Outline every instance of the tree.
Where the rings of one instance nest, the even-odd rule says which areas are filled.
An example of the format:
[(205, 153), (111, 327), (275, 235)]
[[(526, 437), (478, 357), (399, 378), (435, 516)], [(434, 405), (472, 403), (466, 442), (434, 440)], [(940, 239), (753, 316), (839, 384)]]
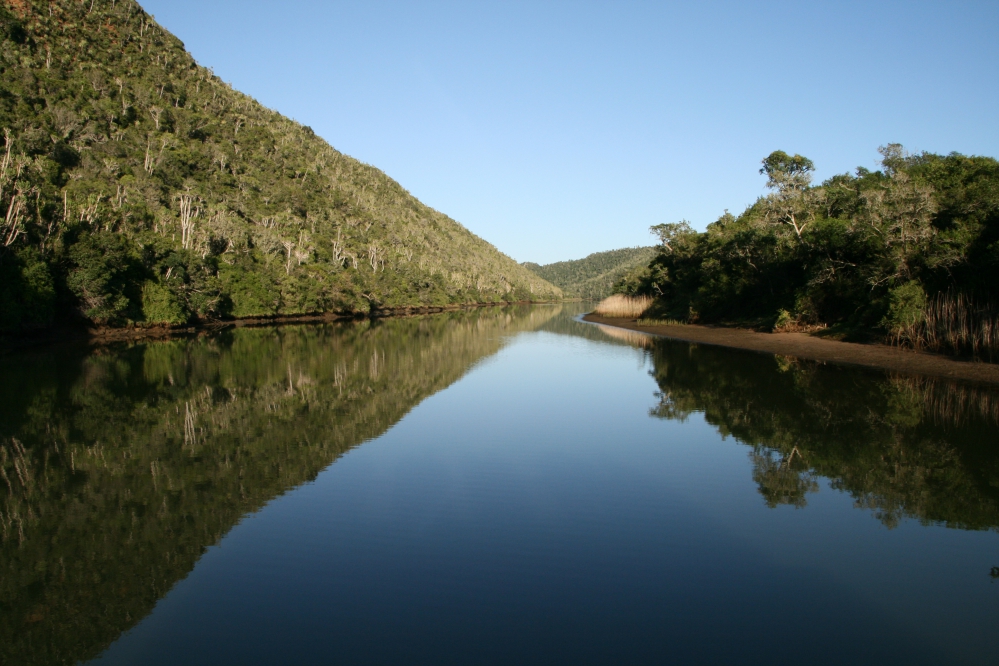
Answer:
[(773, 191), (764, 201), (764, 220), (771, 225), (792, 227), (799, 242), (804, 230), (814, 218), (814, 207), (820, 197), (820, 193), (810, 189), (811, 173), (815, 169), (812, 161), (798, 154), (791, 156), (779, 150), (772, 153), (762, 161), (761, 174), (765, 174), (768, 178), (766, 186)]
[(8, 130), (4, 128), (5, 151), (0, 163), (0, 247), (10, 247), (24, 231), (24, 223), (28, 215), (27, 208), (29, 196), (36, 193), (36, 189), (23, 179), (24, 172), (29, 163), (27, 157), (23, 154), (12, 156), (11, 151), (13, 140)]
[(672, 244), (696, 233), (687, 220), (681, 220), (680, 222), (674, 223), (666, 223), (650, 226), (650, 232), (658, 237), (663, 251), (668, 254), (672, 254), (675, 250)]
[(928, 185), (913, 182), (906, 170), (910, 157), (900, 144), (891, 144), (878, 148), (883, 157), (882, 165), (888, 178), (883, 186), (865, 191), (861, 196), (863, 204), (858, 220), (858, 228), (873, 236), (888, 254), (893, 270), (889, 275), (872, 278), (875, 282), (893, 278), (910, 279), (912, 264), (916, 255), (921, 253), (935, 232), (931, 222), (938, 206), (933, 196), (933, 188)]

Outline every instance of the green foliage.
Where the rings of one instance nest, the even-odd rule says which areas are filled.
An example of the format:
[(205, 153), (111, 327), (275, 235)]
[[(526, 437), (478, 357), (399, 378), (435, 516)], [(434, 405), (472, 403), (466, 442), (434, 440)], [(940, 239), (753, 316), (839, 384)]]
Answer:
[(136, 275), (142, 272), (132, 251), (133, 247), (126, 238), (111, 232), (84, 233), (79, 240), (70, 247), (67, 258), (73, 263), (67, 277), (67, 286), (83, 305), (85, 315), (98, 323), (120, 324), (130, 319), (138, 319), (135, 305), (138, 300), (134, 291)]
[(169, 289), (151, 280), (147, 280), (143, 285), (142, 294), (142, 310), (144, 321), (154, 324), (178, 325), (186, 322), (190, 316), (180, 304), (175, 294)]
[(782, 308), (777, 312), (777, 317), (774, 323), (774, 330), (783, 330), (792, 326), (795, 322), (795, 317), (787, 310)]
[[(181, 312), (200, 319), (428, 305), (558, 299), (562, 293), (441, 213), (424, 206), (382, 172), (338, 152), (311, 131), (246, 97), (194, 62), (177, 39), (162, 29), (132, 0), (93, 3), (24, 1), (0, 11), (0, 32), (7, 34), (0, 47), (0, 130), (8, 130), (0, 147), (6, 155), (0, 167), (0, 260), (33, 247), (52, 275), (58, 315), (74, 310), (95, 321), (114, 325), (144, 322), (142, 295), (149, 280), (171, 291)], [(103, 263), (114, 275), (98, 276), (92, 237), (108, 233), (123, 239), (110, 258)], [(48, 319), (24, 318), (14, 310), (0, 310), (0, 327), (12, 331)]]
[(992, 158), (926, 154), (910, 155), (895, 144), (881, 148), (883, 171), (837, 175), (818, 186), (810, 186), (811, 161), (778, 151), (766, 158), (763, 169), (774, 192), (752, 204), (739, 217), (726, 213), (702, 233), (687, 232), (681, 224), (652, 227), (663, 239), (647, 269), (629, 274), (616, 287), (621, 293), (654, 295), (660, 300), (654, 311), (661, 316), (687, 320), (693, 311), (704, 321), (739, 321), (772, 327), (779, 317), (783, 325), (836, 326), (856, 337), (892, 336), (897, 342), (911, 343), (906, 329), (934, 297), (942, 293), (961, 294), (983, 304), (999, 300), (999, 162)]
[(631, 271), (647, 264), (654, 255), (654, 248), (648, 247), (626, 248), (592, 254), (583, 259), (559, 262), (545, 265), (539, 265), (535, 263), (525, 263), (521, 265), (529, 269), (539, 276), (557, 286), (568, 296), (597, 300), (607, 297), (613, 293), (615, 283)]
[(912, 334), (923, 320), (927, 301), (927, 296), (921, 285), (914, 280), (890, 290), (888, 296), (888, 311), (881, 325), (896, 339), (910, 341), (912, 340)]
[(49, 324), (52, 320), (54, 314), (56, 293), (52, 276), (48, 265), (35, 248), (21, 248), (15, 253), (10, 253), (0, 259), (0, 331), (41, 328)]

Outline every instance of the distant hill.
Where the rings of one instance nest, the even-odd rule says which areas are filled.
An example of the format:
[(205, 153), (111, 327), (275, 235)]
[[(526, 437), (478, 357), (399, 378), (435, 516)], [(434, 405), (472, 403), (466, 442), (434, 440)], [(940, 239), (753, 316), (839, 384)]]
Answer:
[(580, 297), (587, 299), (600, 299), (610, 295), (614, 284), (632, 270), (648, 265), (655, 254), (655, 247), (636, 247), (594, 253), (582, 259), (558, 262), (545, 265), (528, 262), (520, 264), (542, 278), (562, 289), (566, 296)]
[(238, 92), (193, 60), (179, 40), (161, 27), (135, 1), (0, 0), (0, 331), (40, 328), (76, 317), (107, 325), (179, 324), (189, 320), (338, 311), (357, 312), (402, 306), (557, 299), (561, 292), (443, 214), (422, 204), (383, 172), (340, 153), (308, 129)]

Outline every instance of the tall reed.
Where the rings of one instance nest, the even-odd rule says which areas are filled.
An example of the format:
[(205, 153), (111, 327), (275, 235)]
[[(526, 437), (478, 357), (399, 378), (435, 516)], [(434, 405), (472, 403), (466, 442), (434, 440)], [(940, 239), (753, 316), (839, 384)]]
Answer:
[(621, 294), (616, 294), (604, 299), (598, 304), (594, 310), (594, 314), (607, 317), (634, 318), (639, 317), (653, 304), (653, 298), (646, 296), (642, 296), (634, 297)]
[(915, 347), (933, 351), (963, 354), (991, 361), (999, 360), (999, 319), (996, 308), (990, 304), (985, 305), (977, 304), (966, 295), (949, 293), (940, 293), (928, 303), (923, 312), (923, 320), (914, 328), (912, 341)]

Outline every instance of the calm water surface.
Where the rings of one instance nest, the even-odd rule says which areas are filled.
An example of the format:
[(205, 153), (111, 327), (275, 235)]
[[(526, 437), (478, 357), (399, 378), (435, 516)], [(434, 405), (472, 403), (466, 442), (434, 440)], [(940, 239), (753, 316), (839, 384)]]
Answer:
[(60, 348), (0, 360), (0, 664), (20, 664), (531, 663), (995, 663), (999, 642), (999, 401), (989, 390), (663, 340), (580, 323), (578, 306), (538, 306), (347, 324), (227, 330), (212, 335), (91, 350)]

